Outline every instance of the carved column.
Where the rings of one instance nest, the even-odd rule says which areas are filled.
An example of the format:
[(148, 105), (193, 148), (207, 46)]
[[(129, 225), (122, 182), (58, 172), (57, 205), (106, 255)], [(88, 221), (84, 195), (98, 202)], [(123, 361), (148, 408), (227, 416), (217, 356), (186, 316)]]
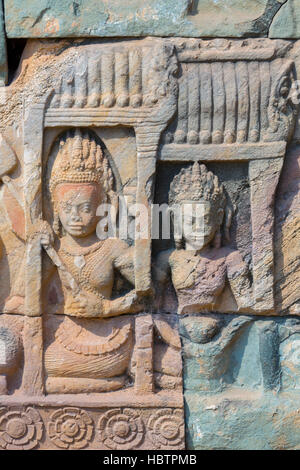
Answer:
[(136, 361), (135, 384), (135, 392), (138, 394), (151, 393), (154, 391), (153, 372), (153, 321), (151, 315), (138, 316), (135, 323), (136, 341), (135, 349), (136, 347)]
[(274, 202), (276, 189), (283, 163), (282, 157), (273, 159), (250, 161), (249, 166), (249, 176), (251, 195), (252, 246), (253, 278), (253, 290), (255, 306), (255, 310), (259, 312), (268, 312), (274, 310), (274, 249), (273, 245), (274, 227)]
[(35, 235), (34, 230), (42, 220), (42, 152), (44, 117), (44, 104), (39, 104), (26, 110), (24, 126), (24, 196), (25, 218), (26, 248), (25, 300), (25, 309), (24, 332), (23, 342), (24, 346), (24, 369), (22, 385), (23, 392), (29, 395), (41, 395), (44, 389), (43, 378), (43, 342), (41, 301), (42, 285), (42, 255), (40, 241)]
[(151, 205), (153, 201), (153, 197), (155, 181), (157, 155), (159, 142), (162, 130), (161, 126), (153, 127), (136, 127), (136, 138), (138, 162), (138, 179), (136, 199), (138, 203), (144, 205), (148, 211), (148, 239), (136, 239), (135, 252), (135, 262), (136, 290), (140, 293), (149, 293), (151, 288)]

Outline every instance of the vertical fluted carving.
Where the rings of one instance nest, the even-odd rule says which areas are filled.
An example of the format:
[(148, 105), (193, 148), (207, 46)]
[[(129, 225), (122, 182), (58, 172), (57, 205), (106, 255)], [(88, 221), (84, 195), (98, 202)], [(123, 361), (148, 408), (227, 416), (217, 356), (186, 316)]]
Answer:
[(139, 107), (142, 103), (142, 57), (140, 52), (138, 49), (134, 49), (129, 52), (129, 67), (130, 71), (129, 76), (129, 85), (130, 101), (130, 105), (134, 107)]
[(249, 135), (248, 140), (251, 142), (256, 142), (259, 140), (260, 132), (260, 87), (259, 66), (258, 62), (251, 62), (248, 64), (249, 82), (250, 105), (249, 126)]
[(87, 106), (93, 108), (98, 107), (100, 103), (101, 87), (101, 63), (100, 59), (96, 56), (90, 56), (88, 64), (88, 99)]
[(186, 141), (187, 132), (188, 130), (188, 103), (189, 99), (188, 94), (188, 77), (187, 68), (188, 68), (187, 64), (182, 64), (182, 76), (179, 81), (179, 89), (178, 112), (178, 123), (174, 138), (175, 143), (182, 143)]
[(225, 88), (226, 102), (226, 114), (225, 119), (224, 138), (224, 142), (228, 144), (234, 143), (236, 139), (236, 133), (237, 111), (237, 88), (236, 83), (235, 68), (234, 63), (230, 62), (225, 62), (223, 66), (224, 72), (224, 76), (227, 78), (224, 81)]
[(249, 106), (249, 83), (247, 63), (243, 62), (237, 62), (236, 65), (238, 93), (239, 98), (238, 103), (238, 112), (237, 135), (237, 142), (242, 143), (247, 140), (248, 132)]
[(74, 107), (81, 108), (85, 106), (87, 102), (87, 85), (88, 65), (87, 58), (86, 54), (81, 54), (76, 63), (75, 80), (75, 96)]
[(61, 106), (65, 108), (72, 107), (74, 102), (73, 94), (74, 80), (74, 73), (72, 68), (69, 68), (71, 69), (67, 70), (63, 79), (62, 86)]
[(224, 85), (223, 70), (223, 66), (221, 62), (216, 62), (211, 65), (212, 70), (213, 92), (214, 115), (213, 116), (213, 125), (212, 142), (219, 144), (223, 142), (223, 138), (225, 117), (225, 94)]
[(128, 87), (128, 79), (129, 69), (128, 54), (126, 50), (122, 52), (115, 52), (115, 86), (116, 102), (117, 106), (123, 107), (128, 106), (129, 102)]
[(260, 93), (261, 97), (260, 102), (260, 116), (261, 128), (262, 140), (269, 127), (268, 113), (268, 109), (271, 83), (270, 82), (270, 64), (267, 62), (261, 62), (259, 66), (260, 72), (260, 86), (261, 88)]
[(204, 63), (200, 65), (201, 77), (201, 86), (200, 88), (201, 92), (200, 97), (201, 95), (201, 124), (200, 141), (202, 144), (206, 144), (210, 143), (211, 139), (212, 115), (213, 110), (212, 107), (212, 88), (211, 65)]
[(115, 101), (114, 90), (114, 65), (115, 59), (113, 53), (107, 53), (102, 55), (101, 60), (101, 90), (102, 94), (101, 99), (101, 104), (105, 107), (112, 107)]
[(188, 103), (188, 127), (187, 142), (190, 144), (197, 144), (199, 140), (199, 131), (200, 109), (200, 100), (199, 77), (199, 68), (198, 64), (191, 64), (189, 69), (188, 80), (188, 92), (189, 96)]

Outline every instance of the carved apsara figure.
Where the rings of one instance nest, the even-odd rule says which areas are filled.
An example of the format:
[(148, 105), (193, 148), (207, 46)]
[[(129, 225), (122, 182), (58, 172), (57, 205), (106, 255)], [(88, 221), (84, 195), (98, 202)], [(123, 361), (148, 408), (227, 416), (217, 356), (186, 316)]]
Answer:
[[(132, 328), (130, 320), (112, 322), (95, 320), (141, 311), (143, 307), (139, 304), (134, 288), (133, 250), (124, 241), (114, 238), (99, 240), (95, 230), (98, 222), (97, 209), (101, 203), (112, 203), (114, 196), (114, 177), (107, 157), (104, 153), (95, 135), (78, 130), (64, 134), (60, 140), (60, 145), (51, 170), (49, 186), (54, 215), (53, 229), (57, 236), (55, 250), (51, 243), (51, 237), (46, 233), (42, 235), (41, 241), (53, 264), (57, 267), (63, 289), (65, 318), (55, 333), (55, 341), (50, 344), (45, 353), (45, 364), (48, 377), (46, 390), (53, 392), (105, 391), (122, 387), (125, 379), (123, 375), (129, 363), (132, 346)], [(116, 270), (133, 286), (130, 293), (111, 299)], [(65, 382), (53, 379), (65, 376)], [(117, 376), (118, 380), (112, 381), (108, 380)]]
[(240, 253), (227, 246), (222, 246), (222, 225), (225, 225), (225, 232), (229, 230), (229, 221), (230, 217), (223, 185), (219, 182), (218, 178), (202, 164), (196, 162), (192, 166), (183, 169), (176, 175), (171, 184), (169, 198), (169, 206), (190, 207), (188, 211), (182, 210), (181, 213), (184, 219), (180, 236), (176, 235), (176, 225), (174, 229), (174, 234), (176, 249), (163, 252), (159, 255), (155, 269), (156, 281), (161, 288), (168, 278), (169, 272), (178, 298), (178, 314), (204, 312), (213, 312), (228, 280), (239, 310), (249, 307), (251, 303), (251, 287), (248, 275), (248, 269)]
[[(89, 317), (108, 317), (136, 311), (141, 307), (136, 307), (136, 297), (134, 289), (127, 295), (112, 301), (111, 297), (114, 280), (114, 270), (117, 270), (134, 286), (134, 275), (132, 257), (132, 251), (125, 242), (116, 238), (99, 239), (96, 233), (96, 229), (99, 218), (96, 214), (98, 206), (105, 203), (113, 203), (114, 193), (114, 178), (108, 161), (95, 137), (87, 133), (83, 135), (80, 130), (76, 130), (74, 134), (69, 133), (61, 139), (59, 151), (53, 166), (50, 178), (50, 191), (54, 214), (53, 230), (59, 238), (58, 255), (61, 263), (58, 267), (62, 282), (65, 299), (65, 306), (64, 313), (69, 315)], [(56, 255), (49, 251), (49, 238), (45, 237), (42, 242), (50, 257)], [(67, 271), (70, 275), (68, 280), (64, 277)]]

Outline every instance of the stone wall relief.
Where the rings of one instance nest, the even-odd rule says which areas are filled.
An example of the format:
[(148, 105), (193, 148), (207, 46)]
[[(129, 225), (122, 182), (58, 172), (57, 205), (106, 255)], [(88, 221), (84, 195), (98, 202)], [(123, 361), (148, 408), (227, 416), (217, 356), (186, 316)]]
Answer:
[[(42, 435), (48, 445), (60, 448), (95, 448), (124, 449), (134, 448), (177, 449), (184, 446), (181, 352), (188, 372), (197, 363), (194, 376), (187, 380), (186, 391), (209, 395), (248, 390), (278, 391), (291, 389), (294, 378), (288, 359), (298, 350), (289, 326), (274, 319), (273, 276), (273, 215), (275, 193), (288, 141), (292, 133), (296, 110), (291, 98), (292, 86), (295, 76), (293, 62), (285, 58), (286, 47), (275, 41), (145, 40), (120, 44), (78, 43), (76, 47), (68, 46), (65, 60), (55, 67), (57, 86), (33, 103), (28, 99), (24, 111), (23, 198), (6, 176), (16, 165), (15, 161), (6, 169), (0, 161), (0, 176), (5, 187), (4, 200), (8, 193), (19, 202), (18, 215), (11, 213), (11, 227), (23, 244), (25, 275), (21, 264), (19, 280), (7, 300), (0, 326), (0, 444), (2, 448), (43, 447)], [(132, 245), (118, 239), (99, 240), (96, 230), (99, 219), (97, 208), (101, 202), (112, 203), (118, 211), (117, 197), (121, 194), (149, 208), (154, 199), (157, 170), (163, 164), (175, 165), (178, 170), (167, 190), (170, 204), (200, 204), (203, 209), (203, 231), (191, 238), (187, 232), (174, 240), (174, 248), (162, 252), (154, 259), (150, 240), (137, 239)], [(214, 164), (224, 164), (235, 172), (239, 164), (247, 169), (252, 244), (246, 242), (249, 255), (245, 260), (244, 249), (233, 239), (231, 225), (242, 206), (234, 207), (232, 193), (221, 172), (214, 169)], [(129, 177), (118, 153), (118, 139), (126, 128), (135, 142), (136, 159), (130, 160)], [(178, 305), (164, 310), (160, 305), (167, 281), (175, 293)], [(247, 381), (244, 376), (249, 359), (255, 361), (261, 374)], [(246, 345), (248, 335), (254, 335), (258, 351), (253, 359)], [(115, 136), (109, 150), (103, 135)], [(243, 351), (241, 364), (237, 364), (236, 350)], [(65, 405), (57, 407), (57, 396)], [(181, 71), (176, 79), (178, 63)]]
[[(244, 448), (246, 438), (251, 448), (280, 449), (288, 449), (297, 448), (299, 440), (297, 403), (299, 398), (299, 319), (288, 317), (278, 318), (272, 317), (210, 314), (187, 316), (180, 319), (180, 332), (183, 345), (183, 359), (185, 370), (185, 395), (188, 425), (187, 442), (198, 449), (207, 448), (208, 441), (214, 433), (219, 433), (218, 440), (212, 439), (210, 446), (214, 448), (228, 446), (232, 448)], [(260, 444), (252, 420), (258, 421), (269, 439)], [(247, 429), (246, 434), (242, 439), (235, 427), (238, 413)], [(229, 435), (232, 443), (225, 445)], [(202, 434), (196, 433), (201, 425)]]
[[(51, 385), (47, 392), (55, 391), (54, 380), (66, 385), (57, 385), (59, 390), (73, 392), (80, 389), (80, 379), (84, 382), (82, 390), (99, 391), (110, 389), (108, 378), (121, 375), (128, 365), (133, 340), (130, 322), (109, 332), (109, 325), (105, 324), (101, 335), (101, 327), (93, 322), (84, 322), (90, 326), (85, 328), (79, 318), (106, 318), (145, 310), (134, 289), (134, 261), (133, 250), (123, 240), (108, 238), (100, 241), (96, 233), (97, 223), (101, 220), (97, 215), (97, 210), (100, 204), (117, 204), (114, 176), (110, 164), (94, 134), (77, 128), (73, 131), (68, 131), (59, 138), (58, 152), (53, 159), (53, 165), (49, 173), (49, 192), (53, 210), (53, 230), (58, 238), (56, 251), (51, 242), (52, 234), (44, 233), (41, 237), (41, 243), (52, 263), (57, 268), (61, 282), (64, 300), (63, 312), (66, 316), (56, 333), (56, 341), (49, 346), (45, 353), (45, 368)], [(116, 270), (131, 284), (131, 290), (125, 295), (111, 299)], [(111, 385), (111, 389), (120, 388), (125, 382), (120, 379), (120, 383)], [(107, 379), (107, 383), (97, 385), (97, 379)], [(97, 345), (97, 335), (104, 340)], [(70, 317), (77, 317), (77, 322), (73, 322)], [(43, 274), (47, 280), (47, 274), (44, 269)], [(93, 333), (93, 328), (97, 329), (97, 334)], [(89, 378), (93, 382), (88, 386)]]
[[(212, 238), (203, 243), (209, 245), (219, 246), (219, 269), (215, 258), (209, 262), (207, 256), (206, 265), (197, 264), (202, 276), (196, 276), (194, 255), (177, 249), (166, 262), (167, 254), (159, 256), (157, 277), (163, 278), (162, 267), (171, 264), (173, 281), (179, 304), (179, 313), (196, 313), (213, 311), (228, 312), (239, 311), (258, 314), (275, 314), (274, 306), (273, 247), (274, 203), (276, 189), (282, 166), (287, 142), (293, 133), (297, 108), (293, 100), (295, 73), (293, 61), (283, 58), (283, 50), (289, 46), (280, 42), (252, 40), (242, 41), (218, 40), (186, 40), (176, 44), (179, 61), (181, 65), (177, 114), (165, 132), (160, 148), (159, 158), (161, 163), (176, 164), (184, 167), (174, 179), (169, 188), (169, 201), (205, 204), (207, 222), (203, 225)], [(207, 170), (205, 166), (217, 162), (231, 166), (234, 174), (236, 164), (242, 162), (247, 165), (250, 190), (250, 212), (252, 238), (251, 261), (247, 268), (233, 243), (228, 243), (230, 232), (230, 210), (234, 217), (230, 195), (221, 197), (222, 187), (215, 174)], [(226, 301), (221, 295), (224, 288), (225, 264), (227, 268), (227, 278), (236, 303)], [(205, 302), (201, 297), (201, 289), (215, 289), (215, 294)], [(194, 306), (182, 307), (182, 288), (186, 289), (186, 303), (191, 302)], [(222, 240), (218, 231), (224, 219), (226, 239)], [(198, 293), (198, 308), (195, 297), (197, 281), (199, 282)], [(209, 208), (215, 197), (215, 211)], [(190, 241), (184, 240), (186, 246), (190, 247)], [(180, 295), (178, 288), (180, 281), (182, 286)], [(221, 305), (217, 307), (218, 294)], [(214, 213), (214, 221), (209, 212)], [(224, 249), (226, 245), (233, 249)], [(175, 275), (175, 266), (179, 267)], [(201, 285), (200, 279), (206, 279)]]
[[(298, 319), (278, 319), (274, 298), (274, 262), (273, 233), (275, 196), (287, 145), (293, 133), (298, 108), (293, 99), (293, 92), (296, 76), (293, 62), (286, 58), (275, 42), (239, 41), (221, 40), (217, 41), (187, 40), (176, 46), (180, 65), (178, 112), (163, 135), (159, 153), (160, 169), (175, 167), (171, 177), (158, 190), (164, 201), (163, 191), (167, 192), (169, 204), (202, 206), (199, 229), (176, 238), (176, 227), (173, 221), (174, 237), (172, 248), (157, 254), (153, 271), (157, 287), (158, 311), (169, 311), (172, 297), (169, 286), (173, 286), (177, 302), (184, 369), (185, 406), (188, 425), (187, 441), (190, 448), (228, 448), (233, 438), (233, 448), (240, 448), (240, 435), (234, 434), (236, 416), (240, 414), (252, 439), (256, 432), (251, 429), (254, 414), (266, 429), (271, 425), (273, 418), (279, 423), (289, 407), (294, 410), (299, 384), (297, 374), (298, 354)], [(246, 169), (249, 192), (249, 204), (244, 206), (234, 192), (238, 186), (226, 177), (228, 167), (238, 175), (241, 164)], [(239, 215), (246, 207), (251, 237), (242, 236), (238, 229), (232, 234), (231, 225), (238, 224)], [(184, 230), (196, 223), (196, 209), (192, 217), (186, 216)], [(292, 416), (289, 422), (290, 429), (296, 429)], [(274, 441), (269, 446), (276, 448), (279, 444)], [(220, 436), (213, 445), (213, 435)]]
[[(178, 300), (178, 314), (196, 313), (214, 311), (227, 282), (228, 281), (239, 311), (251, 311), (252, 303), (252, 291), (248, 268), (239, 252), (222, 243), (222, 237), (228, 240), (232, 213), (229, 202), (226, 197), (225, 190), (218, 177), (208, 170), (205, 165), (196, 162), (192, 165), (183, 169), (176, 175), (171, 183), (169, 195), (169, 206), (175, 206), (188, 205), (192, 207), (200, 204), (203, 208), (199, 221), (196, 221), (196, 206), (190, 215), (181, 212), (184, 219), (182, 235), (175, 239), (175, 250), (169, 250), (160, 254), (156, 262), (155, 273), (157, 282), (163, 284), (167, 277), (169, 270)], [(176, 230), (174, 226), (174, 236), (176, 237)], [(218, 307), (222, 309), (222, 304)]]
[[(49, 447), (123, 449), (146, 447), (178, 449), (184, 447), (181, 347), (175, 316), (155, 315), (149, 307), (149, 294), (151, 290), (151, 240), (138, 240), (132, 244), (118, 238), (98, 239), (97, 226), (101, 218), (96, 212), (101, 203), (112, 204), (118, 213), (118, 195), (147, 206), (152, 203), (157, 150), (161, 134), (176, 109), (177, 85), (176, 77), (177, 61), (174, 45), (156, 41), (155, 55), (151, 41), (137, 41), (122, 47), (85, 45), (70, 49), (68, 59), (63, 63), (56, 89), (49, 89), (42, 102), (26, 105), (24, 112), (23, 200), (21, 208), (23, 237), (25, 244), (25, 275), (23, 279), (23, 312), (12, 309), (11, 320), (20, 312), (20, 335), (16, 335), (5, 317), (0, 334), (0, 376), (2, 413), (0, 417), (0, 446), (4, 448), (32, 448), (45, 445), (40, 441), (44, 435)], [(66, 397), (66, 408), (54, 410), (57, 395)], [(135, 139), (135, 156), (125, 161)], [(43, 404), (46, 414), (31, 408)], [(28, 405), (20, 406), (18, 395), (27, 401)], [(126, 136), (130, 136), (131, 144), (126, 146)], [(91, 407), (90, 397), (93, 397), (95, 412)], [(27, 433), (35, 434), (35, 438), (27, 439)], [(13, 379), (18, 366), (18, 380)], [(116, 143), (120, 135), (120, 149)], [(17, 427), (21, 436), (15, 436)]]

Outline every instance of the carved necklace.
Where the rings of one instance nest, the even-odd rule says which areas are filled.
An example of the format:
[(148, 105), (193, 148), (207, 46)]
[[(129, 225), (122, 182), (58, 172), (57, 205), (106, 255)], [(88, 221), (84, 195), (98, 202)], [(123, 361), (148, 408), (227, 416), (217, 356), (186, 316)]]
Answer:
[(68, 250), (64, 247), (61, 247), (61, 251), (67, 255), (67, 256), (75, 258), (74, 259), (74, 264), (80, 271), (86, 264), (85, 256), (87, 256), (93, 253), (99, 249), (100, 249), (103, 244), (103, 241), (100, 241), (89, 247), (80, 247), (76, 248), (76, 252), (71, 252), (73, 251)]
[[(65, 261), (68, 268), (73, 277), (76, 279), (80, 286), (84, 288), (87, 291), (95, 295), (102, 300), (105, 298), (96, 288), (91, 285), (90, 278), (92, 272), (97, 264), (101, 263), (101, 258), (107, 258), (111, 249), (111, 244), (108, 239), (104, 241), (101, 241), (86, 249), (78, 250), (75, 254), (62, 247), (61, 250), (65, 256)], [(84, 258), (88, 256), (88, 259)]]
[(94, 252), (98, 250), (103, 244), (105, 240), (99, 240), (101, 241), (95, 243), (91, 246), (87, 247), (79, 247), (81, 246), (76, 247), (76, 251), (73, 251), (69, 249), (67, 249), (63, 246), (60, 247), (61, 251), (62, 251), (70, 256), (84, 256)]

